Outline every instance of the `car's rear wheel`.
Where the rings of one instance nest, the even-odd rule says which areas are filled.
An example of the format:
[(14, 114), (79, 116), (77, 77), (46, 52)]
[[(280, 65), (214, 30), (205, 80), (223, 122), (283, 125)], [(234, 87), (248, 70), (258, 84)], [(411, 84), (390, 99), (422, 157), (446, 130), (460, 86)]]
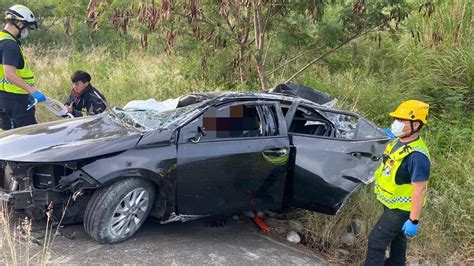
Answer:
[(85, 230), (92, 238), (101, 243), (111, 244), (123, 241), (134, 235), (144, 222), (150, 212), (154, 201), (155, 193), (155, 187), (153, 183), (147, 180), (138, 178), (128, 178), (114, 183), (95, 192), (91, 198), (87, 206), (84, 217), (84, 226)]

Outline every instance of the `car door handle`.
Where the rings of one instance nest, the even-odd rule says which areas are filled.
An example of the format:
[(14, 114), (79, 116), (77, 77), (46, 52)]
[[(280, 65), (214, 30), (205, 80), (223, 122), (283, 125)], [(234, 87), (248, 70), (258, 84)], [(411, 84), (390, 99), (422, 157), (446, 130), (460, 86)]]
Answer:
[(270, 149), (266, 149), (262, 152), (266, 155), (269, 156), (279, 157), (283, 157), (287, 156), (289, 152), (289, 148), (268, 148)]
[(268, 148), (270, 149), (265, 149), (262, 153), (264, 159), (269, 162), (273, 165), (279, 166), (287, 164), (289, 159), (289, 148)]

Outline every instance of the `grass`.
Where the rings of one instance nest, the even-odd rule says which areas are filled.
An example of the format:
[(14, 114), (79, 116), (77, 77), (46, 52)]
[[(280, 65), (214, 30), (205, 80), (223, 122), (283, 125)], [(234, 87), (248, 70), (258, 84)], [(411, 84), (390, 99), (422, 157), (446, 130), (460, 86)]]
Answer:
[[(46, 222), (41, 230), (33, 227), (39, 227), (30, 218), (21, 216), (9, 209), (4, 202), (0, 207), (0, 225), (1, 229), (0, 246), (0, 263), (7, 265), (48, 265), (53, 256), (53, 252), (52, 247), (55, 239), (62, 224), (63, 218), (72, 199), (72, 195), (62, 211), (58, 221), (54, 221), (52, 216), (53, 212), (53, 204), (50, 203), (46, 211)], [(37, 238), (32, 231), (43, 231), (42, 236)]]
[[(20, 219), (18, 215), (12, 215), (12, 212), (6, 210), (6, 206), (2, 206), (0, 221), (0, 226), (2, 229), (0, 243), (0, 253), (1, 251), (0, 263), (7, 265), (28, 265), (33, 264), (46, 265), (47, 262), (51, 253), (51, 246), (45, 243), (43, 246), (38, 245), (39, 241), (32, 236), (32, 227), (33, 225), (32, 220), (26, 217)], [(47, 223), (47, 230), (50, 224), (51, 223)], [(46, 236), (45, 239), (51, 239)]]
[[(92, 77), (91, 83), (104, 94), (111, 106), (122, 106), (131, 100), (154, 98), (160, 100), (176, 97), (191, 92), (223, 90), (220, 86), (206, 84), (197, 80), (187, 78), (190, 70), (186, 68), (187, 58), (176, 56), (153, 56), (140, 52), (131, 52), (124, 57), (114, 57), (104, 48), (96, 47), (83, 53), (77, 53), (71, 48), (63, 48), (55, 50), (49, 50), (46, 55), (34, 53), (41, 47), (30, 47), (27, 52), (38, 76), (37, 87), (48, 96), (64, 102), (71, 91), (70, 75), (75, 71), (80, 69), (89, 72)], [(49, 114), (45, 108), (38, 105), (38, 121), (48, 121), (56, 118)]]

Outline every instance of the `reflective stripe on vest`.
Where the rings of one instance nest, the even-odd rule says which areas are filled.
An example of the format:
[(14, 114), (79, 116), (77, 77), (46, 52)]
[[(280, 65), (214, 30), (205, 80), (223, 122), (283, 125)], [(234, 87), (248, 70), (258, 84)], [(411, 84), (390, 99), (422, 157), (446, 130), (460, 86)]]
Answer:
[[(28, 64), (23, 51), (22, 47), (20, 45), (20, 53), (23, 59), (24, 63), (24, 67), (21, 69), (16, 69), (16, 74), (26, 83), (30, 86), (35, 87), (35, 80), (33, 72), (28, 68)], [(21, 94), (28, 94), (28, 92), (13, 84), (4, 76), (4, 72), (3, 65), (0, 64), (0, 91), (5, 91), (10, 93)], [(8, 34), (4, 32), (0, 32), (0, 42), (6, 40), (12, 40), (16, 42), (18, 41)]]
[[(428, 150), (422, 139), (419, 136), (418, 140), (402, 146), (395, 151), (391, 152), (394, 147), (400, 139), (395, 140), (387, 146), (384, 152), (384, 158), (383, 162), (375, 172), (375, 181), (376, 179), (374, 190), (378, 200), (387, 207), (391, 209), (398, 209), (407, 211), (411, 211), (413, 187), (411, 183), (398, 185), (395, 181), (396, 174), (403, 161), (404, 158), (413, 152), (417, 151), (425, 155), (430, 160), (430, 156)], [(423, 200), (423, 207), (426, 203), (426, 195)]]

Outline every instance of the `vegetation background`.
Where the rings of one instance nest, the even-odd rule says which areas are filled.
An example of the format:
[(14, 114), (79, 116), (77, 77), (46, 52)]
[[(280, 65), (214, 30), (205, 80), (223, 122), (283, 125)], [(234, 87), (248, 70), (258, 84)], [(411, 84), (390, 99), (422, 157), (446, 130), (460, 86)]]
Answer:
[[(428, 196), (429, 200), (420, 223), (421, 234), (410, 241), (409, 258), (436, 263), (473, 263), (474, 239), (473, 209), (474, 121), (474, 44), (473, 0), (375, 0), (369, 1), (347, 0), (305, 0), (295, 1), (261, 0), (220, 1), (174, 0), (82, 0), (78, 1), (56, 0), (31, 0), (22, 2), (31, 8), (41, 21), (40, 29), (31, 33), (24, 46), (37, 76), (37, 87), (48, 96), (64, 101), (70, 91), (70, 74), (79, 68), (92, 74), (92, 84), (99, 89), (113, 106), (122, 106), (130, 100), (154, 98), (160, 100), (175, 97), (189, 92), (226, 90), (255, 91), (269, 88), (289, 80), (319, 89), (338, 99), (337, 107), (358, 112), (386, 128), (392, 122), (388, 115), (401, 101), (416, 99), (428, 102), (431, 106), (428, 126), (421, 132), (433, 156)], [(352, 197), (341, 213), (334, 217), (305, 212), (307, 244), (330, 257), (357, 263), (363, 261), (366, 251), (367, 235), (382, 210), (372, 192), (372, 186), (367, 186)], [(364, 232), (358, 235), (348, 255), (339, 254), (340, 236), (349, 230), (353, 217), (365, 220)], [(40, 106), (38, 118), (42, 121), (57, 119)], [(0, 11), (11, 5), (10, 1), (0, 0)], [(300, 70), (304, 70), (299, 75), (291, 77)]]

